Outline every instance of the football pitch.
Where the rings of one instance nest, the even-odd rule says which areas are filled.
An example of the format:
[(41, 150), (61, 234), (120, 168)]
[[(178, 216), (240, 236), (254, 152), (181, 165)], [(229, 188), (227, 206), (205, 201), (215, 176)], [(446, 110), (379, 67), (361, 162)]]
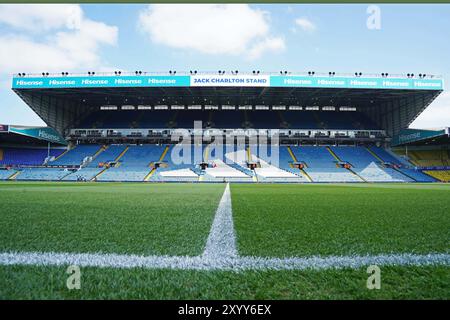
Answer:
[[(335, 184), (323, 185), (275, 184), (192, 184), (5, 182), (0, 184), (0, 299), (301, 299), (450, 299), (450, 184)], [(81, 269), (81, 289), (69, 290), (66, 285), (68, 265), (79, 265)], [(367, 267), (374, 264), (381, 268), (381, 290), (367, 289)]]

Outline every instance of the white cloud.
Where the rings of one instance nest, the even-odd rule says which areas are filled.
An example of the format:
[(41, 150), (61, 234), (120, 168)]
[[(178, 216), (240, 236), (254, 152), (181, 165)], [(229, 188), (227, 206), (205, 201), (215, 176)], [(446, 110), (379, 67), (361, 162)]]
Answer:
[[(85, 18), (81, 9), (78, 5), (9, 5), (0, 7), (0, 22), (10, 25), (14, 30), (8, 34), (0, 35), (0, 71), (10, 73), (15, 72), (70, 71), (82, 68), (101, 68), (104, 64), (100, 57), (99, 50), (102, 45), (116, 45), (119, 28)], [(45, 32), (44, 39), (39, 41), (35, 37), (31, 37), (30, 33), (34, 34), (38, 32)], [(21, 14), (8, 19), (8, 14), (15, 10)], [(32, 32), (29, 28), (33, 28)]]
[(85, 70), (89, 69), (99, 71), (108, 69), (107, 63), (102, 59), (100, 50), (103, 46), (116, 45), (118, 36), (118, 28), (101, 22), (88, 19), (84, 16), (83, 11), (79, 5), (0, 5), (0, 99), (4, 103), (0, 105), (0, 118), (2, 122), (7, 123), (34, 125), (44, 125), (43, 121), (11, 91), (11, 73), (23, 72), (30, 73), (47, 71), (52, 72)]
[(285, 49), (285, 43), (283, 39), (278, 37), (274, 37), (276, 38), (267, 38), (255, 44), (249, 51), (249, 57), (253, 59), (259, 58), (264, 52), (269, 51), (277, 52)]
[(224, 54), (235, 55), (244, 54), (249, 51), (257, 54), (270, 50), (278, 50), (285, 47), (283, 39), (275, 37), (270, 34), (269, 18), (268, 13), (258, 9), (254, 9), (246, 4), (192, 4), (184, 5), (171, 4), (167, 5), (151, 5), (145, 10), (141, 12), (139, 19), (139, 27), (144, 33), (148, 34), (153, 42), (175, 48), (196, 51), (206, 54)]
[(450, 91), (445, 91), (413, 122), (410, 126), (412, 128), (418, 128), (427, 129), (443, 127), (450, 127)]
[(305, 18), (297, 18), (295, 21), (295, 25), (305, 31), (311, 32), (316, 30), (316, 25), (312, 23), (309, 19)]
[(58, 4), (29, 4), (25, 5), (0, 5), (0, 22), (8, 25), (16, 29), (26, 30), (32, 32), (40, 32), (65, 27), (69, 29), (77, 28), (80, 24), (83, 18), (83, 11), (79, 5), (72, 4), (68, 5)]

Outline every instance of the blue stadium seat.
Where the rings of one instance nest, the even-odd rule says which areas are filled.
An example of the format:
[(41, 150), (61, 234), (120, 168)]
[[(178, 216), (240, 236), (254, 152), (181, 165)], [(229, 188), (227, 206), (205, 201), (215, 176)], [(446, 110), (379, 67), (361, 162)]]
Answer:
[(99, 151), (101, 147), (100, 145), (77, 145), (59, 158), (54, 161), (48, 163), (48, 165), (57, 166), (72, 166), (81, 165), (83, 161), (86, 157), (90, 157), (95, 155)]
[[(47, 157), (48, 156), (48, 152), (47, 148), (11, 148), (2, 148), (3, 155), (0, 159), (0, 165), (42, 165)], [(50, 156), (54, 156), (56, 157), (61, 154), (65, 150), (61, 149), (50, 149)]]

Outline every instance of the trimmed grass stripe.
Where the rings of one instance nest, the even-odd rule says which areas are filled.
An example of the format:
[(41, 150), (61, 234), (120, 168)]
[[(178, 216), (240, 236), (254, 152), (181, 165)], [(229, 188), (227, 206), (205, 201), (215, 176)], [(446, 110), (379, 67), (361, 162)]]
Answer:
[[(224, 189), (223, 185), (155, 184), (6, 183), (0, 185), (0, 200), (15, 208), (0, 215), (0, 238), (3, 251), (0, 255), (0, 298), (101, 298), (208, 299), (345, 298), (447, 298), (450, 275), (448, 196), (450, 188), (440, 185), (372, 185), (367, 187), (335, 185), (320, 186), (286, 185), (233, 185)], [(82, 290), (67, 291), (65, 267), (72, 264), (82, 267)], [(382, 268), (382, 290), (370, 291), (365, 286), (367, 278), (366, 267), (374, 263)], [(68, 240), (72, 250), (57, 250), (70, 247), (62, 239)], [(56, 211), (65, 203), (65, 210)], [(112, 250), (105, 245), (115, 244)], [(49, 206), (44, 199), (52, 199)], [(96, 206), (102, 198), (102, 207)]]
[(272, 257), (350, 255), (373, 255), (391, 253), (403, 253), (426, 254), (432, 252), (450, 252), (450, 185), (385, 185), (371, 184), (363, 187), (352, 185), (232, 185), (233, 213), (240, 255)]
[(223, 185), (154, 184), (52, 183), (8, 183), (0, 183), (0, 251), (11, 251), (78, 252), (155, 255), (199, 255), (203, 251), (215, 212), (224, 189)]
[(66, 286), (67, 275), (65, 267), (11, 266), (0, 266), (0, 297), (6, 299), (446, 299), (450, 299), (448, 287), (450, 279), (449, 268), (444, 266), (401, 266), (383, 267), (381, 279), (382, 283), (380, 290), (367, 290), (366, 285), (367, 277), (366, 268), (355, 269), (291, 271), (247, 271), (238, 273), (225, 271), (152, 270), (139, 268), (130, 269), (94, 268), (81, 268), (81, 290), (68, 290)]

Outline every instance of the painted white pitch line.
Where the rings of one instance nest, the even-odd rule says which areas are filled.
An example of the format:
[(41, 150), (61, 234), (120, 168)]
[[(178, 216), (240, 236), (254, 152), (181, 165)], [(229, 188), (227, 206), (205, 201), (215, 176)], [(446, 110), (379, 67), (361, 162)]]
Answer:
[(229, 184), (227, 183), (215, 215), (212, 225), (202, 257), (205, 260), (215, 263), (220, 264), (222, 260), (237, 257), (238, 255), (236, 244), (235, 234), (233, 222), (232, 211), (231, 197)]
[(210, 259), (206, 259), (202, 256), (191, 257), (185, 256), (145, 256), (131, 255), (71, 253), (9, 252), (0, 254), (0, 265), (60, 266), (65, 265), (77, 265), (81, 267), (122, 268), (170, 269), (185, 270), (227, 270), (232, 271), (255, 270), (316, 270), (349, 268), (354, 269), (374, 264), (381, 266), (403, 266), (450, 265), (450, 254), (430, 254), (426, 255), (406, 254), (390, 254), (386, 255), (311, 257), (303, 258), (299, 257), (287, 258), (238, 257), (232, 258), (222, 258), (220, 265)]
[(373, 264), (381, 266), (389, 265), (396, 266), (450, 265), (450, 254), (444, 253), (435, 253), (423, 255), (409, 254), (395, 254), (356, 256), (358, 255), (347, 256), (274, 258), (254, 257), (242, 257), (238, 256), (232, 216), (231, 199), (229, 184), (227, 184), (216, 212), (204, 252), (201, 256), (149, 256), (89, 253), (19, 252), (6, 252), (0, 253), (0, 265), (60, 266), (65, 265), (77, 265), (81, 267), (124, 268), (168, 269), (187, 270), (229, 270), (233, 271), (250, 270), (303, 270), (308, 269), (317, 270), (350, 268), (354, 269)]

